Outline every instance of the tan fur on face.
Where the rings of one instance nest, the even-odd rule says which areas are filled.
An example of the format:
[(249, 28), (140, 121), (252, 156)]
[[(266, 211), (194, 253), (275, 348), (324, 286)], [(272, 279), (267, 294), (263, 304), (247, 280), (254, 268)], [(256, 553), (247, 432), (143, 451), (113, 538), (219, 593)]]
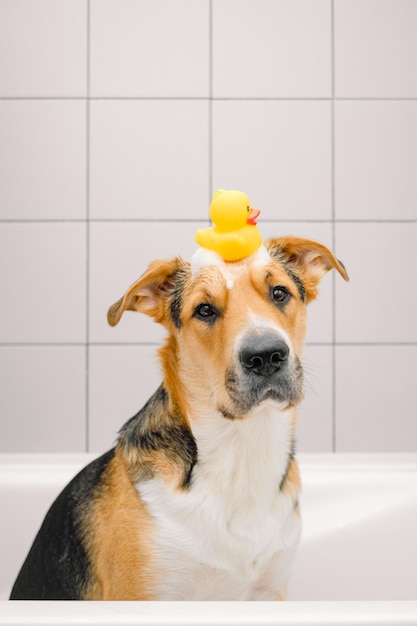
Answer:
[[(111, 326), (117, 325), (125, 310), (139, 311), (151, 316), (158, 322), (170, 326), (171, 324), (167, 302), (173, 291), (179, 274), (182, 274), (185, 286), (189, 287), (191, 280), (190, 264), (177, 257), (169, 261), (159, 260), (152, 262), (147, 270), (108, 311), (108, 321)], [(297, 237), (285, 237), (278, 239), (269, 239), (265, 245), (275, 267), (286, 268), (298, 274), (303, 281), (307, 297), (307, 303), (317, 296), (317, 286), (324, 274), (331, 269), (336, 269), (345, 280), (349, 280), (345, 267), (333, 254), (330, 250), (320, 243), (310, 240)], [(232, 269), (239, 266), (243, 268), (243, 275), (246, 264), (251, 262), (252, 256), (242, 262), (226, 264)]]
[[(155, 261), (109, 310), (109, 324), (116, 325), (125, 310), (145, 312), (167, 328), (169, 335), (160, 353), (165, 381), (142, 410), (123, 427), (115, 457), (107, 471), (86, 528), (88, 552), (94, 565), (93, 580), (87, 595), (88, 599), (199, 599), (207, 592), (207, 597), (253, 599), (283, 597), (300, 532), (299, 493), (300, 479), (294, 454), (297, 407), (302, 398), (302, 371), (300, 360), (304, 344), (307, 304), (316, 297), (319, 280), (333, 267), (347, 280), (345, 267), (323, 245), (296, 237), (271, 240), (261, 252), (234, 264), (203, 257), (193, 267), (179, 259)], [(270, 370), (254, 371), (249, 357), (265, 341), (254, 358), (265, 355), (273, 356), (284, 344), (285, 366), (270, 376)], [(281, 303), (274, 301), (274, 286), (286, 288)], [(206, 315), (200, 305), (214, 307)], [(243, 572), (241, 591), (235, 587)], [(257, 579), (245, 578), (245, 568)], [(159, 560), (158, 565), (152, 558), (152, 550)]]
[[(234, 349), (237, 339), (251, 324), (251, 316), (261, 319), (262, 323), (281, 328), (290, 337), (296, 356), (301, 357), (304, 343), (306, 313), (305, 306), (317, 296), (318, 283), (326, 272), (334, 268), (348, 281), (348, 277), (344, 267), (324, 245), (310, 240), (293, 237), (268, 240), (265, 245), (272, 259), (269, 264), (257, 263), (254, 255), (240, 262), (225, 264), (227, 275), (217, 266), (207, 267), (192, 278), (189, 264), (179, 259), (153, 262), (148, 269), (109, 310), (108, 317), (110, 325), (116, 325), (125, 310), (137, 310), (150, 315), (169, 329), (170, 335), (165, 346), (160, 352), (170, 394), (184, 416), (188, 414), (193, 395), (208, 407), (214, 400), (227, 402), (224, 380), (225, 374), (235, 356)], [(195, 308), (202, 303), (212, 304), (221, 315), (212, 326), (194, 317)], [(270, 289), (277, 285), (286, 287), (293, 296), (283, 312), (271, 302)], [(171, 313), (179, 280), (181, 284), (181, 302), (176, 302), (177, 328)], [(304, 303), (293, 277), (301, 282), (305, 293)]]
[[(288, 274), (275, 262), (260, 266), (249, 262), (228, 267), (228, 279), (217, 266), (206, 268), (193, 280), (185, 294), (182, 316), (183, 322), (182, 339), (180, 349), (179, 369), (181, 377), (188, 382), (188, 391), (200, 400), (202, 395), (207, 406), (221, 404), (227, 405), (230, 400), (224, 387), (225, 375), (228, 369), (235, 365), (236, 357), (236, 345), (241, 337), (253, 326), (253, 332), (258, 332), (258, 324), (268, 326), (276, 331), (282, 330), (290, 337), (296, 354), (301, 357), (304, 342), (305, 324), (305, 304), (301, 302), (297, 289)], [(221, 314), (212, 326), (192, 316), (194, 312), (199, 303), (211, 304)], [(285, 286), (293, 296), (283, 312), (272, 302), (270, 292), (273, 287), (278, 285)], [(228, 280), (233, 282), (233, 287), (228, 289)]]

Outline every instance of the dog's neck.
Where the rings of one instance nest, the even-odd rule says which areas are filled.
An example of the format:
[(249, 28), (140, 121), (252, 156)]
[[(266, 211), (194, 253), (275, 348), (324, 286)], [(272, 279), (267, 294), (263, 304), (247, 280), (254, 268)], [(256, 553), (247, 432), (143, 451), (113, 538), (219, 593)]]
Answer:
[(278, 488), (282, 483), (294, 454), (295, 438), (296, 407), (281, 411), (271, 402), (266, 402), (244, 419), (228, 420), (220, 412), (203, 413), (187, 416), (197, 447), (198, 462), (194, 470), (194, 479), (213, 481), (213, 487), (238, 498), (245, 506), (259, 500), (259, 490), (264, 492), (264, 502), (273, 498)]
[[(136, 485), (139, 494), (158, 524), (158, 553), (162, 561), (162, 571), (172, 565), (174, 574), (169, 584), (182, 586), (187, 579), (187, 586), (195, 589), (196, 599), (218, 597), (229, 599), (231, 592), (227, 587), (228, 575), (245, 578), (251, 589), (254, 584), (261, 589), (278, 586), (271, 577), (270, 563), (272, 558), (281, 558), (282, 550), (293, 549), (299, 539), (300, 527), (297, 505), (298, 489), (286, 486), (294, 481), (291, 468), (294, 464), (292, 442), (295, 409), (280, 411), (267, 403), (245, 419), (228, 420), (219, 412), (187, 414), (192, 435), (196, 443), (197, 456), (188, 485), (184, 488), (172, 483), (167, 476), (157, 473), (149, 480), (140, 481)], [(162, 581), (161, 590), (166, 590)]]
[(161, 386), (137, 415), (127, 422), (120, 433), (118, 445), (126, 460), (134, 482), (157, 476), (177, 489), (188, 489), (200, 481), (208, 482), (225, 497), (229, 494), (237, 497), (246, 504), (257, 497), (261, 487), (267, 497), (272, 497), (285, 478), (294, 455), (296, 408), (280, 411), (269, 400), (244, 419), (228, 420), (219, 411), (192, 405), (185, 416), (179, 412), (173, 413), (168, 392)]

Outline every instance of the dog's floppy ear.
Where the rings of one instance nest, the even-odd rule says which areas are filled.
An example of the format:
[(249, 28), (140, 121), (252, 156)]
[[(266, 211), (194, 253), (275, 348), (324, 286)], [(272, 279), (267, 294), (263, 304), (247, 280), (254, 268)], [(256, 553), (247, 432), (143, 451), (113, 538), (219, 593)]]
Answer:
[(144, 274), (134, 283), (130, 286), (122, 298), (115, 303), (109, 308), (107, 316), (108, 322), (111, 326), (115, 326), (119, 322), (124, 310), (138, 311), (142, 312), (152, 317), (158, 322), (163, 322), (166, 317), (167, 309), (167, 302), (169, 298), (176, 290), (180, 277), (184, 280), (188, 267), (186, 263), (179, 258), (175, 258), (171, 260), (157, 260), (152, 262)]
[(296, 237), (284, 237), (277, 239), (270, 239), (265, 244), (268, 251), (271, 256), (277, 258), (286, 265), (288, 269), (298, 274), (302, 280), (307, 294), (307, 302), (313, 300), (317, 295), (317, 285), (325, 273), (332, 269), (336, 269), (347, 282), (349, 278), (343, 263), (337, 259), (327, 247), (315, 241)]

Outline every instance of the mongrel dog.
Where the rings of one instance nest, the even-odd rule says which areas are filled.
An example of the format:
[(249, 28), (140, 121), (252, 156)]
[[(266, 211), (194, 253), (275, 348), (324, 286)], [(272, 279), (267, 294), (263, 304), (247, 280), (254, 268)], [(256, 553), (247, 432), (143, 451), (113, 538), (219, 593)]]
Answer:
[(168, 329), (168, 337), (160, 352), (164, 381), (144, 407), (122, 427), (115, 447), (81, 471), (56, 499), (45, 519), (15, 583), (10, 599), (159, 600), (265, 600), (284, 599), (292, 562), (300, 539), (299, 476), (295, 455), (297, 407), (303, 396), (303, 374), (301, 360), (306, 324), (306, 305), (317, 296), (317, 286), (324, 273), (334, 268), (347, 280), (345, 268), (324, 245), (304, 239), (290, 237), (268, 241), (258, 252), (239, 262), (194, 267), (180, 259), (153, 262), (145, 273), (108, 312), (109, 324), (116, 325), (126, 309), (147, 313)]

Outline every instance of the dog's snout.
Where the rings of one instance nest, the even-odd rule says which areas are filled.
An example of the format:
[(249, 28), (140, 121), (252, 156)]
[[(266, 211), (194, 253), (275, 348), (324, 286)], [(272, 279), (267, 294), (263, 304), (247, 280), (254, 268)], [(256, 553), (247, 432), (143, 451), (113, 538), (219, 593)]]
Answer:
[(277, 338), (275, 335), (268, 334), (261, 336), (254, 336), (249, 338), (242, 347), (240, 354), (240, 361), (244, 369), (249, 373), (253, 373), (260, 376), (270, 377), (279, 370), (287, 360), (289, 355), (289, 346), (282, 340)]

